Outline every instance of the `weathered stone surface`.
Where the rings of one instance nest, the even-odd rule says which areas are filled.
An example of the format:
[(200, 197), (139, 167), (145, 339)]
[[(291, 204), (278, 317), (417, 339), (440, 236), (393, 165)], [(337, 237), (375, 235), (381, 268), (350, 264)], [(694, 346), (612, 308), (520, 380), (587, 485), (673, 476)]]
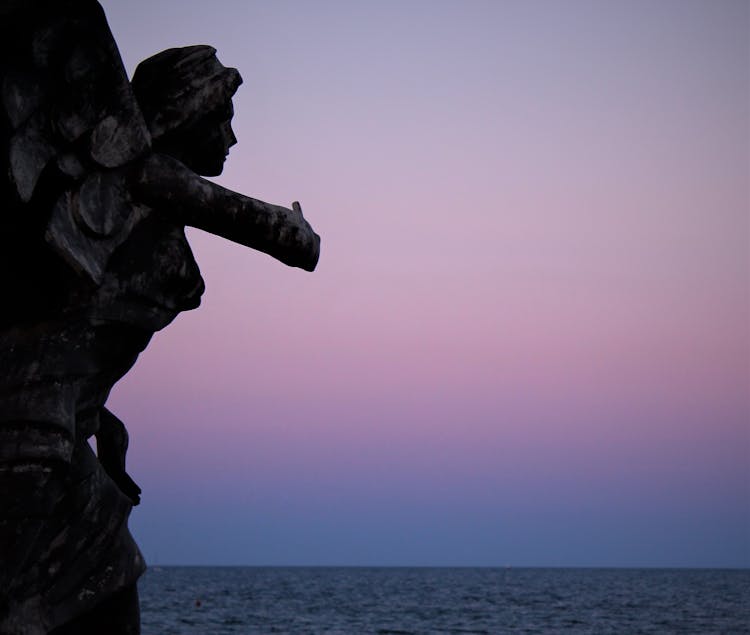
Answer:
[[(183, 230), (188, 224), (264, 252), (286, 264), (312, 271), (317, 263), (320, 241), (295, 203), (290, 210), (233, 192), (202, 178), (220, 173), (229, 148), (234, 142), (231, 98), (241, 81), (238, 71), (222, 66), (211, 46), (197, 46), (168, 50), (143, 62), (130, 84), (100, 6), (94, 0), (27, 0), (0, 3), (0, 279), (3, 297), (0, 318), (0, 635), (136, 634), (140, 631), (135, 583), (146, 565), (126, 526), (130, 510), (140, 499), (141, 490), (126, 471), (127, 432), (123, 423), (104, 407), (111, 388), (132, 366), (155, 332), (169, 324), (179, 312), (199, 306), (204, 284)], [(88, 444), (92, 435), (97, 439), (97, 455)]]

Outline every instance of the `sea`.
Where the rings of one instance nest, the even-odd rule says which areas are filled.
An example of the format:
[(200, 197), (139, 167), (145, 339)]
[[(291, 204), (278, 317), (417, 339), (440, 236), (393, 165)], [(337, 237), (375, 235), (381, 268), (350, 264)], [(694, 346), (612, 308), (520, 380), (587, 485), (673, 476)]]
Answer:
[(348, 635), (358, 634), (399, 635), (436, 634), (668, 634), (725, 635), (750, 633), (750, 570), (668, 569), (459, 568), (278, 567), (151, 567), (140, 580), (142, 635), (213, 635), (282, 633)]

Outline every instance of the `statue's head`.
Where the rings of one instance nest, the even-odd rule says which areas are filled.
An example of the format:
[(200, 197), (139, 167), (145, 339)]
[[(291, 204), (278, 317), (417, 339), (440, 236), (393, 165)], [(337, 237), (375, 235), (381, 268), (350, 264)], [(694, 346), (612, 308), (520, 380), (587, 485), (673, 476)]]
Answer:
[(243, 80), (236, 69), (225, 67), (218, 61), (214, 47), (200, 45), (168, 49), (145, 60), (138, 65), (132, 80), (132, 86), (151, 134), (155, 150), (174, 156), (198, 174), (212, 176), (221, 174), (229, 148), (237, 142), (230, 124), (233, 114), (232, 97)]

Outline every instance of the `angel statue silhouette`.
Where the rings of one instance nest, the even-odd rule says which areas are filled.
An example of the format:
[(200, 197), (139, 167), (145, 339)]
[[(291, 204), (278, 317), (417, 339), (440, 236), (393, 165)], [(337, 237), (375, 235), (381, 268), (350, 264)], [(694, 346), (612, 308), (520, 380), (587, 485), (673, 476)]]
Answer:
[[(224, 188), (202, 177), (220, 174), (230, 146), (234, 145), (232, 97), (242, 81), (237, 70), (222, 66), (210, 45), (168, 49), (142, 62), (129, 82), (102, 8), (93, 0), (6, 0), (0, 3), (0, 280), (3, 286), (0, 313), (0, 635), (135, 634), (141, 632), (136, 582), (146, 565), (126, 526), (130, 510), (139, 500), (140, 490), (124, 469), (128, 437), (123, 423), (104, 406), (112, 387), (131, 367), (152, 336), (183, 311), (198, 307), (204, 284), (184, 234), (185, 226), (196, 227), (266, 253), (286, 264), (312, 271), (318, 260), (319, 240), (295, 202), (290, 208), (265, 203)], [(89, 441), (96, 436), (96, 454)]]

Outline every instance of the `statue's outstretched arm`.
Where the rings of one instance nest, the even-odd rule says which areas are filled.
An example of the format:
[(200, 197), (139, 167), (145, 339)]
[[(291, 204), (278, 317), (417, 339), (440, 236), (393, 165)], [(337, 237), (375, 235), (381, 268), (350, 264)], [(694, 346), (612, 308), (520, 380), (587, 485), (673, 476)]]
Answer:
[(201, 229), (263, 252), (290, 266), (299, 267), (308, 271), (313, 271), (318, 261), (320, 239), (303, 216), (298, 204), (289, 209), (251, 198), (225, 188), (199, 176), (179, 161), (167, 155), (152, 154), (141, 162), (133, 183), (134, 196), (154, 209), (172, 214), (178, 222)]

